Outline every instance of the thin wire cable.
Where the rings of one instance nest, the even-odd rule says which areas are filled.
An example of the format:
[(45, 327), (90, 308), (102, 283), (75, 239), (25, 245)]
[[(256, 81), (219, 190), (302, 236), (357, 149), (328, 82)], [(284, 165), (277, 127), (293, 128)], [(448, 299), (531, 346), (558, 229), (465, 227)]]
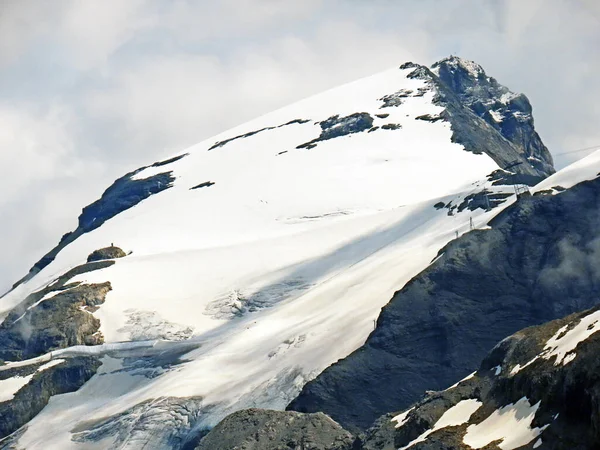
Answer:
[(600, 149), (600, 145), (595, 145), (597, 146), (593, 146), (579, 149), (555, 154), (552, 156), (557, 156), (575, 153), (586, 151), (594, 150), (596, 149)]

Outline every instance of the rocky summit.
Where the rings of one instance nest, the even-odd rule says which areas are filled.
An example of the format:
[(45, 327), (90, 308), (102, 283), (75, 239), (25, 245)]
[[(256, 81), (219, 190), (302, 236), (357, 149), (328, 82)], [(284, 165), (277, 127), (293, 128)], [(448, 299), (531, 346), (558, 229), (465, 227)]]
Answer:
[(595, 154), (555, 174), (551, 156), (534, 127), (532, 108), (526, 96), (510, 91), (473, 62), (452, 56), (429, 67), (410, 62), (290, 105), (140, 168), (129, 168), (78, 216), (77, 226), (66, 233), (0, 301), (0, 449), (257, 449), (340, 450), (416, 448), (438, 449), (593, 448), (597, 444), (594, 345), (596, 326), (600, 155)]

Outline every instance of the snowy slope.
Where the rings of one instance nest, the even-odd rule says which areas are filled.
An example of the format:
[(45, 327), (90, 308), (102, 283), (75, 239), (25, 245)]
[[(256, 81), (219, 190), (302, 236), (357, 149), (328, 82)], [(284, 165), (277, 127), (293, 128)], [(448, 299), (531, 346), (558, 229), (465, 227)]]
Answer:
[(531, 192), (538, 192), (550, 190), (552, 194), (560, 193), (562, 190), (570, 188), (576, 184), (586, 180), (591, 180), (598, 177), (600, 170), (600, 151), (596, 151), (581, 159), (562, 169), (558, 172), (550, 176), (535, 186)]
[[(77, 392), (55, 396), (17, 440), (23, 448), (158, 448), (175, 445), (189, 429), (213, 426), (231, 411), (251, 406), (283, 409), (307, 381), (364, 343), (380, 311), (394, 292), (432, 261), (440, 247), (469, 229), (469, 219), (482, 226), (502, 208), (449, 213), (447, 208), (433, 208), (438, 202), (458, 204), (468, 195), (484, 190), (512, 192), (512, 187), (491, 186), (486, 177), (499, 167), (487, 154), (476, 154), (453, 142), (449, 122), (416, 118), (438, 116), (444, 109), (434, 103), (435, 88), (425, 80), (408, 77), (413, 68), (390, 70), (308, 99), (255, 120), (192, 147), (182, 159), (138, 171), (131, 179), (144, 180), (161, 173), (172, 172), (174, 184), (124, 211), (67, 245), (48, 266), (0, 300), (2, 318), (28, 295), (42, 289), (66, 271), (85, 262), (88, 253), (113, 243), (132, 253), (108, 268), (79, 275), (69, 282), (111, 283), (112, 289), (99, 309), (88, 312), (98, 318), (105, 345), (88, 349), (104, 358), (99, 372)], [(142, 367), (135, 360), (180, 345), (184, 356), (165, 365), (151, 362)], [(195, 398), (194, 407), (173, 407), (183, 396)], [(400, 92), (402, 100), (390, 106), (385, 97)], [(133, 341), (148, 341), (143, 350), (127, 347)], [(110, 430), (98, 430), (99, 419), (108, 420)], [(47, 295), (35, 307), (51, 299)], [(513, 203), (512, 196), (501, 207)]]

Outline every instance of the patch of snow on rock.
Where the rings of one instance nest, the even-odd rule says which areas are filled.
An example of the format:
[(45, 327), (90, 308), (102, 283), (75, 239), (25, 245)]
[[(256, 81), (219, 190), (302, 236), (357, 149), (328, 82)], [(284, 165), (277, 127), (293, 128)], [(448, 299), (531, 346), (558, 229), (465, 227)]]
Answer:
[(575, 358), (576, 354), (572, 353), (580, 343), (588, 339), (593, 334), (600, 329), (598, 322), (600, 319), (600, 311), (597, 311), (581, 319), (579, 323), (567, 332), (565, 327), (559, 329), (553, 337), (547, 341), (542, 358), (549, 359), (556, 355), (555, 365), (565, 365), (570, 362)]
[(579, 323), (569, 330), (569, 324), (560, 328), (547, 342), (542, 352), (538, 355), (522, 366), (518, 364), (510, 371), (511, 375), (514, 375), (541, 357), (548, 360), (556, 355), (555, 366), (561, 365), (565, 365), (573, 361), (577, 356), (574, 351), (579, 344), (587, 339), (599, 329), (598, 322), (600, 319), (600, 311), (596, 311), (581, 319)]
[(497, 111), (491, 110), (490, 109), (490, 114), (494, 120), (494, 121), (498, 122), (502, 122), (504, 118), (503, 114)]
[(414, 407), (392, 418), (391, 421), (396, 422), (395, 428), (399, 428), (405, 424), (408, 419), (408, 415), (413, 409), (414, 411)]
[(470, 418), (483, 404), (477, 399), (469, 399), (467, 400), (463, 400), (447, 410), (440, 418), (431, 429), (426, 431), (407, 445), (398, 450), (407, 449), (420, 442), (425, 441), (428, 436), (438, 430), (448, 427), (461, 425), (467, 422)]
[(49, 362), (44, 364), (37, 369), (37, 372), (41, 372), (57, 365), (61, 364), (66, 361), (63, 359), (54, 359)]
[(5, 402), (13, 399), (16, 393), (23, 387), (29, 383), (34, 374), (31, 374), (24, 377), (15, 376), (4, 380), (0, 380), (0, 402)]
[(531, 428), (531, 424), (540, 405), (540, 401), (532, 406), (527, 398), (523, 396), (517, 403), (507, 405), (495, 411), (481, 423), (469, 426), (463, 440), (464, 443), (474, 449), (480, 449), (495, 441), (499, 440), (503, 441), (498, 445), (501, 450), (512, 450), (527, 444), (540, 435), (547, 426), (539, 428)]

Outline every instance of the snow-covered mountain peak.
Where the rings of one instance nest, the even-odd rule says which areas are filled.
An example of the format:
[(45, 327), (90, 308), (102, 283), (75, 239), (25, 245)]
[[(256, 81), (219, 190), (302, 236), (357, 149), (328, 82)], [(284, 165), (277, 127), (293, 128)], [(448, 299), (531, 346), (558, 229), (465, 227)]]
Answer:
[[(77, 228), (67, 233), (0, 302), (0, 358), (15, 362), (6, 369), (36, 380), (35, 365), (59, 356), (70, 360), (42, 372), (80, 369), (71, 390), (85, 383), (78, 392), (57, 398), (31, 422), (18, 443), (26, 448), (121, 447), (176, 448), (191, 430), (211, 426), (230, 412), (248, 406), (285, 407), (307, 381), (360, 346), (372, 330), (376, 318), (393, 293), (431, 262), (443, 246), (474, 226), (484, 225), (497, 211), (514, 201), (512, 183), (537, 181), (553, 172), (549, 160), (533, 164), (528, 154), (545, 155), (521, 147), (518, 138), (536, 140), (531, 121), (517, 123), (517, 138), (477, 115), (472, 95), (463, 94), (424, 66), (407, 64), (314, 96), (210, 138), (172, 157), (130, 171), (107, 188), (100, 199), (82, 209)], [(53, 393), (69, 391), (64, 385)]]
[[(469, 109), (472, 114), (476, 116), (500, 134), (506, 142), (497, 141), (498, 147), (488, 142), (488, 146), (496, 149), (487, 152), (506, 170), (519, 175), (521, 183), (532, 184), (531, 176), (537, 181), (554, 172), (552, 157), (535, 130), (531, 104), (525, 95), (515, 93), (499, 83), (496, 79), (487, 75), (481, 66), (471, 61), (454, 56), (450, 56), (431, 65), (440, 94), (440, 104), (444, 104), (452, 117), (452, 109), (461, 110), (452, 105), (457, 97), (460, 105)], [(469, 142), (469, 131), (464, 129), (464, 124), (469, 122), (463, 117), (453, 121), (457, 142)], [(494, 136), (490, 136), (489, 142), (494, 140)]]

